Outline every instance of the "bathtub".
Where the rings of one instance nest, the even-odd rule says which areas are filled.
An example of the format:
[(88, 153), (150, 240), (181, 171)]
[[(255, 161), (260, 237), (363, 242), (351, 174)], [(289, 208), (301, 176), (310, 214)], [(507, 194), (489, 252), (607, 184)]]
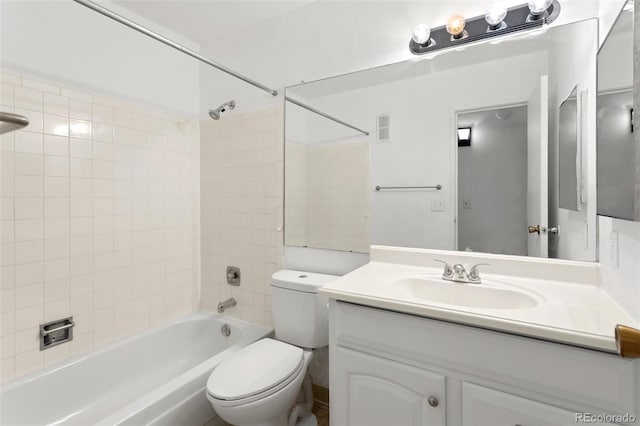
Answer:
[[(0, 392), (0, 424), (4, 426), (25, 425), (195, 425), (200, 426), (216, 415), (205, 395), (206, 382), (212, 370), (224, 359), (248, 344), (272, 334), (272, 330), (213, 313), (201, 312), (183, 317), (82, 356), (71, 359), (61, 364), (4, 384)], [(228, 337), (223, 336), (220, 328), (227, 323), (232, 331)]]

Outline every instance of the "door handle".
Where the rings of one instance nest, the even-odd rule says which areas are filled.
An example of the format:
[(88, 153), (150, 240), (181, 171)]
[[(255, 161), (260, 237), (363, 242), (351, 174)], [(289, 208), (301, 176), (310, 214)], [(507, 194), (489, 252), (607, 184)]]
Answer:
[(546, 233), (547, 229), (544, 226), (538, 225), (534, 226), (528, 226), (528, 233), (531, 234), (536, 233), (540, 235)]

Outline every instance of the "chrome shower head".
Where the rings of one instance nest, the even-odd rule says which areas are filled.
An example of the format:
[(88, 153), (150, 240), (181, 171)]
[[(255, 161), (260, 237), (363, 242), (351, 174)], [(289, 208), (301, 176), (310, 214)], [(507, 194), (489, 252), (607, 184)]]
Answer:
[(234, 100), (230, 100), (229, 102), (224, 103), (219, 107), (218, 108), (213, 110), (209, 110), (209, 114), (211, 118), (215, 120), (219, 120), (221, 117), (221, 113), (225, 112), (228, 108), (228, 110), (232, 110), (235, 108), (236, 104)]

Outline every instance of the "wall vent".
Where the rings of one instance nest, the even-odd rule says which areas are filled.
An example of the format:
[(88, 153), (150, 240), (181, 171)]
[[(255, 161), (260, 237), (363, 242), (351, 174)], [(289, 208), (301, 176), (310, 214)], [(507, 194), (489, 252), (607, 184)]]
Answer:
[(378, 116), (377, 123), (377, 142), (390, 142), (390, 118), (389, 114), (383, 114)]

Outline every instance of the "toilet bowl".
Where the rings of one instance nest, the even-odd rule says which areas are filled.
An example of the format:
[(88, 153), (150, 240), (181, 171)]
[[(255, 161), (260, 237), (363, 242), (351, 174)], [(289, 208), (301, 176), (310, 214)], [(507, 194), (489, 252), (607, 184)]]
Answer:
[[(239, 426), (292, 426), (304, 419), (304, 426), (317, 424), (310, 411), (313, 404), (313, 396), (307, 370), (313, 356), (312, 349), (328, 345), (328, 314), (327, 299), (318, 295), (319, 288), (337, 276), (286, 270), (275, 272), (272, 278), (272, 303), (274, 330), (276, 339), (266, 338), (247, 346), (220, 363), (210, 376), (207, 383), (206, 396), (219, 416), (228, 423)], [(303, 403), (298, 397), (301, 393)]]
[(226, 363), (222, 363), (211, 375), (207, 384), (207, 397), (220, 417), (232, 425), (251, 426), (281, 426), (289, 424), (289, 410), (295, 403), (312, 357), (312, 351), (304, 350), (288, 344), (271, 339), (263, 339), (239, 351)]

